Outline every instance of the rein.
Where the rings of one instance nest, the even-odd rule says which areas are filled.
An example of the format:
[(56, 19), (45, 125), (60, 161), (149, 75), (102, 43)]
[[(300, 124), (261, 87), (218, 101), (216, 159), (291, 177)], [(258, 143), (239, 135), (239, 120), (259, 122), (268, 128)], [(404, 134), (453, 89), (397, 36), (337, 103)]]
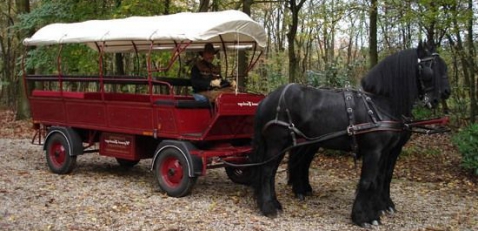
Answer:
[[(404, 123), (404, 129), (414, 133), (425, 134), (430, 135), (428, 134), (433, 134), (449, 132), (451, 130), (450, 129), (443, 127), (449, 123), (449, 118), (450, 117), (446, 116), (441, 118), (436, 118), (424, 120), (420, 120), (414, 121), (408, 120), (408, 121)], [(440, 125), (440, 127), (434, 128), (426, 126), (429, 125)]]

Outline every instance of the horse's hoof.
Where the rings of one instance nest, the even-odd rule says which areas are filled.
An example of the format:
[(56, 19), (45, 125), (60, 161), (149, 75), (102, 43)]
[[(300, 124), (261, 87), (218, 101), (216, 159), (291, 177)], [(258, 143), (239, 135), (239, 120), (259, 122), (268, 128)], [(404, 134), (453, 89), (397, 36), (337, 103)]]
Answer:
[(374, 220), (370, 223), (366, 223), (366, 222), (361, 224), (360, 226), (363, 228), (370, 229), (374, 227), (375, 226), (379, 226), (380, 224), (380, 222), (376, 220)]
[(270, 218), (276, 218), (278, 214), (278, 211), (281, 211), (282, 207), (278, 201), (271, 201), (268, 203), (263, 204), (260, 208), (264, 216), (266, 216)]
[(282, 205), (281, 204), (277, 199), (274, 204), (276, 208), (278, 211), (282, 211), (283, 209)]
[(384, 210), (382, 210), (378, 213), (380, 213), (380, 216), (382, 216), (386, 215), (386, 211)]
[(269, 218), (276, 218), (278, 214), (277, 211), (273, 210), (275, 211), (270, 211), (266, 212), (264, 211), (262, 212), (264, 216), (268, 217)]
[(390, 207), (387, 209), (388, 214), (393, 215), (394, 215), (396, 211), (395, 210), (394, 208)]
[(305, 201), (305, 196), (302, 194), (297, 194), (297, 196), (296, 194), (297, 198), (301, 201)]
[(370, 229), (371, 228), (371, 224), (367, 223), (362, 223), (360, 226), (363, 228)]

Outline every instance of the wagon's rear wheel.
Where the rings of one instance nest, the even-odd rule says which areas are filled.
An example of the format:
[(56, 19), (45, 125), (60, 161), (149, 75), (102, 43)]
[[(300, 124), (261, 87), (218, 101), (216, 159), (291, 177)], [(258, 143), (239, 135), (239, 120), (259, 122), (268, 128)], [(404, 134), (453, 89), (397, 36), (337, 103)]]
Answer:
[(252, 169), (250, 168), (239, 168), (226, 166), (225, 169), (227, 175), (232, 182), (245, 185), (251, 185), (252, 177)]
[(52, 172), (59, 174), (65, 174), (69, 173), (73, 170), (76, 165), (76, 156), (71, 156), (70, 154), (71, 147), (71, 143), (66, 140), (68, 139), (59, 133), (55, 133), (47, 140), (46, 147), (46, 159), (49, 167)]
[(139, 160), (131, 160), (119, 158), (116, 158), (116, 160), (121, 167), (129, 168), (133, 167), (139, 163)]
[(154, 164), (154, 173), (157, 180), (160, 188), (164, 191), (170, 196), (175, 197), (182, 197), (188, 195), (191, 191), (195, 183), (196, 183), (197, 177), (192, 177), (188, 176), (188, 166), (187, 161), (184, 155), (175, 149), (164, 149), (159, 155)]

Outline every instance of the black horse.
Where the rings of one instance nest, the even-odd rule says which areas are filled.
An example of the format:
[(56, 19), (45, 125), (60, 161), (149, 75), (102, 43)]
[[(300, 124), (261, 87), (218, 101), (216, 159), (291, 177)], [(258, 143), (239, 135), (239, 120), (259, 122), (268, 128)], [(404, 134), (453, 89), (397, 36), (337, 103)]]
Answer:
[(448, 80), (446, 64), (435, 51), (434, 46), (419, 42), (418, 48), (400, 51), (386, 58), (374, 67), (361, 81), (361, 89), (320, 89), (294, 84), (285, 85), (270, 93), (259, 105), (255, 116), (253, 145), (254, 149), (249, 158), (254, 163), (264, 163), (252, 169), (253, 175), (252, 183), (258, 205), (264, 215), (274, 217), (282, 207), (276, 196), (275, 187), (275, 177), (277, 169), (286, 152), (289, 151), (289, 181), (295, 194), (302, 197), (312, 191), (308, 178), (309, 167), (313, 157), (319, 148), (353, 151), (362, 161), (361, 174), (352, 211), (352, 221), (361, 227), (380, 223), (380, 214), (385, 211), (395, 212), (395, 206), (390, 196), (390, 185), (396, 161), (403, 147), (412, 134), (405, 127), (406, 118), (412, 117), (412, 109), (417, 99), (421, 99), (428, 108), (436, 108), (440, 100), (448, 98), (451, 92)]

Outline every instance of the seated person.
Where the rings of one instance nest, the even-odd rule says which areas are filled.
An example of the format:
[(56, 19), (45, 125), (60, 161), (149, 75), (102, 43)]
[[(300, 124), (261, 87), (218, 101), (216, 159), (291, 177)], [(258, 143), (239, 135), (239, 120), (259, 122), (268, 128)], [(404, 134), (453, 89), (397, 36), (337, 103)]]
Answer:
[(210, 43), (206, 43), (204, 49), (205, 50), (201, 53), (202, 59), (193, 66), (191, 70), (191, 81), (193, 89), (193, 95), (196, 101), (207, 101), (214, 102), (217, 97), (220, 93), (227, 92), (233, 92), (236, 84), (235, 81), (231, 83), (221, 77), (220, 72), (220, 68), (212, 63), (216, 52), (212, 44)]

